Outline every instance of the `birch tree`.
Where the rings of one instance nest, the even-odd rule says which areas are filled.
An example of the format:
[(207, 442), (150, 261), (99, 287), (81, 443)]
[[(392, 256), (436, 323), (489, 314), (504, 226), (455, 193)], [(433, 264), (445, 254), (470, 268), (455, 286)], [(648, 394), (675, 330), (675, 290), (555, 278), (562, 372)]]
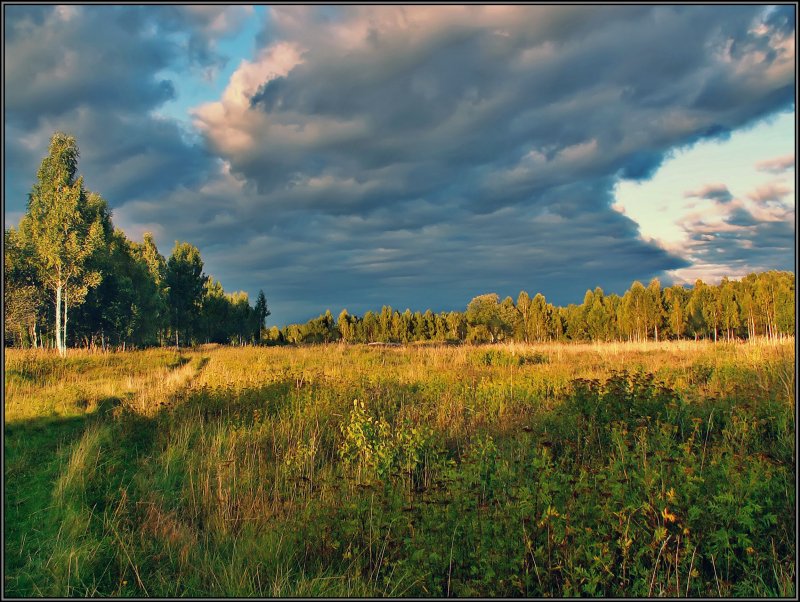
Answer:
[[(662, 323), (666, 314), (663, 304), (660, 282), (657, 278), (653, 278), (646, 289), (645, 300), (645, 312), (646, 328), (651, 326), (653, 329), (655, 342), (659, 341), (659, 327)], [(647, 332), (645, 332), (645, 339), (647, 336)]]
[(29, 195), (27, 212), (20, 223), (20, 233), (32, 246), (36, 266), (43, 284), (52, 293), (55, 306), (55, 330), (56, 346), (62, 356), (66, 355), (68, 312), (70, 307), (80, 304), (89, 289), (100, 283), (100, 272), (90, 269), (89, 262), (92, 256), (103, 244), (103, 229), (101, 221), (87, 201), (82, 177), (76, 177), (79, 151), (74, 137), (57, 131), (51, 139), (47, 156), (43, 159), (37, 174), (37, 181)]
[(689, 294), (681, 285), (676, 284), (668, 288), (664, 289), (664, 296), (667, 309), (667, 317), (669, 327), (672, 333), (676, 338), (681, 339), (686, 331), (687, 321), (687, 313), (686, 306)]

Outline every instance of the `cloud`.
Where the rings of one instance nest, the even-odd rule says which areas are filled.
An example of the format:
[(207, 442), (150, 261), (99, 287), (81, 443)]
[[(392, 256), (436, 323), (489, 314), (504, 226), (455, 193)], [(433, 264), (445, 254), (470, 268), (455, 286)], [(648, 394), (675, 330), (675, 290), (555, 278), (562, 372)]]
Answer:
[[(530, 156), (542, 155), (541, 170), (529, 169), (529, 177), (544, 187), (540, 171), (549, 172), (556, 181), (566, 181), (593, 169), (600, 175), (615, 173), (628, 178), (649, 178), (672, 146), (720, 135), (791, 101), (793, 78), (791, 72), (764, 90), (763, 69), (789, 60), (781, 54), (757, 60), (745, 49), (764, 37), (754, 25), (754, 11), (609, 8), (603, 10), (554, 7), (509, 7), (497, 12), (484, 7), (385, 7), (353, 10), (274, 9), (270, 21), (272, 43), (234, 75), (221, 101), (197, 108), (197, 125), (213, 149), (230, 161), (233, 170), (256, 182), (264, 194), (280, 194), (288, 178), (322, 175), (368, 179), (371, 169), (409, 165), (407, 180), (415, 181), (422, 170), (430, 186), (418, 193), (439, 191), (444, 173), (458, 170), (484, 184), (504, 169), (518, 176), (516, 180), (534, 194), (536, 185), (522, 178)], [(568, 160), (570, 151), (592, 144), (585, 161)], [(704, 95), (714, 92), (714, 111), (707, 109)], [(706, 80), (711, 72), (722, 90), (714, 90)], [(492, 203), (517, 202), (514, 196), (495, 198)], [(731, 89), (753, 98), (741, 104)]]
[(718, 184), (708, 184), (694, 191), (687, 191), (684, 195), (685, 198), (698, 198), (716, 201), (722, 203), (730, 202), (733, 198), (733, 196), (725, 185), (717, 183)]
[(766, 160), (760, 161), (755, 165), (756, 169), (770, 173), (779, 174), (789, 170), (795, 166), (795, 153)]
[(168, 69), (204, 68), (218, 59), (214, 51), (215, 35), (228, 35), (246, 12), (240, 7), (230, 10), (219, 7), (72, 6), (38, 7), (9, 6), (5, 10), (5, 91), (6, 127), (5, 154), (12, 167), (6, 170), (6, 202), (12, 207), (21, 209), (53, 131), (63, 130), (76, 136), (81, 152), (80, 171), (84, 174), (87, 186), (102, 193), (114, 206), (141, 194), (156, 196), (182, 185), (196, 185), (206, 177), (212, 160), (204, 147), (186, 141), (191, 138), (176, 122), (156, 116), (154, 110), (177, 95), (176, 83), (158, 74)]
[(780, 204), (785, 196), (794, 191), (790, 187), (782, 182), (776, 181), (759, 186), (748, 194), (748, 198), (762, 205), (769, 204)]
[[(266, 290), (276, 320), (301, 320), (328, 307), (359, 312), (388, 303), (420, 309), (462, 309), (472, 296), (489, 291), (515, 295), (521, 289), (541, 291), (557, 303), (579, 302), (586, 287), (622, 292), (635, 279), (644, 280), (689, 266), (690, 261), (641, 238), (636, 223), (612, 209), (614, 185), (621, 179), (649, 179), (672, 150), (707, 138), (718, 139), (792, 105), (794, 97), (794, 12), (754, 6), (295, 6), (270, 8), (255, 54), (240, 61), (218, 100), (195, 107), (192, 114), (200, 145), (170, 121), (156, 119), (151, 112), (180, 90), (157, 74), (189, 63), (216, 64), (214, 40), (233, 31), (245, 14), (183, 7), (145, 7), (98, 12), (87, 6), (65, 20), (55, 11), (18, 11), (6, 56), (29, 63), (43, 79), (25, 82), (28, 66), (15, 65), (5, 81), (23, 87), (11, 95), (14, 165), (25, 164), (26, 143), (60, 123), (75, 124), (89, 184), (113, 199), (117, 223), (134, 232), (154, 223), (161, 226), (158, 240), (167, 252), (176, 238), (200, 245), (207, 268), (229, 289)], [(53, 41), (42, 49), (26, 41), (34, 33)], [(88, 56), (113, 45), (106, 63)], [(735, 216), (725, 213), (719, 223), (737, 229)], [(98, 72), (73, 68), (85, 58)], [(77, 76), (81, 86), (60, 76), (61, 71)], [(194, 38), (205, 52), (187, 51)], [(746, 207), (755, 220), (757, 208)]]
[[(600, 283), (611, 289), (611, 273), (638, 255), (652, 257), (649, 275), (672, 269), (686, 262), (641, 239), (632, 221), (614, 238), (600, 234), (620, 217), (611, 210), (610, 192), (616, 178), (649, 178), (672, 149), (705, 138), (720, 139), (735, 129), (791, 104), (793, 95), (793, 30), (764, 24), (758, 10), (662, 7), (651, 8), (505, 7), (497, 12), (484, 7), (345, 9), (303, 8), (273, 9), (262, 53), (240, 70), (249, 90), (262, 79), (246, 104), (236, 74), (221, 100), (197, 108), (196, 124), (210, 146), (230, 163), (231, 171), (253, 185), (270, 209), (302, 208), (319, 223), (353, 212), (366, 219), (388, 210), (398, 216), (413, 216), (414, 202), (448, 208), (454, 228), (439, 228), (431, 241), (413, 243), (424, 273), (443, 278), (437, 259), (455, 234), (473, 250), (478, 217), (503, 215), (502, 210), (534, 211), (540, 219), (528, 222), (528, 245), (539, 250), (546, 240), (562, 253), (559, 264), (572, 266), (583, 287), (593, 276), (581, 244), (558, 245), (547, 236), (552, 232), (593, 247), (609, 268)], [(550, 271), (536, 261), (507, 270), (518, 286), (564, 292), (566, 284), (539, 276)], [(475, 273), (461, 275), (462, 282), (500, 282), (501, 268), (474, 260)], [(583, 215), (592, 215), (597, 236), (574, 237), (573, 223)], [(493, 244), (510, 258), (520, 249), (499, 231)], [(702, 192), (721, 202), (730, 202), (732, 195), (724, 188)], [(356, 234), (352, 247), (365, 242), (364, 234)], [(328, 182), (329, 187), (313, 188), (311, 181)], [(369, 256), (378, 249), (368, 245), (361, 251)], [(387, 282), (385, 291), (399, 290)]]
[(671, 277), (678, 282), (692, 282), (698, 278), (711, 282), (718, 282), (723, 276), (740, 277), (751, 272), (775, 269), (794, 270), (795, 224), (795, 206), (782, 203), (777, 199), (792, 190), (773, 184), (762, 185), (744, 199), (736, 198), (688, 213), (679, 220), (679, 224), (687, 235), (681, 246), (691, 265), (671, 272)]

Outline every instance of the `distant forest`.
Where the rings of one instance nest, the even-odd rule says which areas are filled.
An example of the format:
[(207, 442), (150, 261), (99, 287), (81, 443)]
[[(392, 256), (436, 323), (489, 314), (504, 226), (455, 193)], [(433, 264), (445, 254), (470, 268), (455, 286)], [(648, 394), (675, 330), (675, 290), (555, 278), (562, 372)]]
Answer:
[(515, 301), (509, 296), (501, 301), (496, 293), (481, 295), (469, 301), (465, 312), (400, 312), (386, 305), (378, 312), (369, 311), (359, 318), (343, 310), (335, 321), (330, 311), (304, 324), (270, 329), (265, 337), (267, 342), (288, 343), (315, 343), (341, 340), (354, 343), (387, 342), (405, 343), (424, 341), (485, 343), (510, 341), (530, 343), (552, 341), (634, 341), (680, 339), (742, 340), (756, 337), (781, 338), (795, 334), (795, 275), (790, 272), (770, 271), (750, 274), (738, 281), (726, 279), (716, 286), (697, 280), (692, 289), (678, 285), (662, 288), (658, 279), (653, 279), (646, 287), (637, 281), (621, 296), (615, 294), (605, 295), (600, 287), (587, 291), (582, 304), (559, 307), (547, 302), (541, 293), (532, 297), (522, 290)]
[(68, 347), (136, 347), (208, 343), (238, 344), (365, 343), (453, 342), (636, 341), (695, 338), (717, 340), (784, 337), (795, 333), (795, 274), (770, 270), (711, 286), (698, 279), (691, 289), (677, 284), (663, 289), (656, 278), (646, 286), (637, 281), (622, 295), (606, 294), (599, 287), (586, 292), (582, 305), (553, 306), (543, 295), (520, 292), (516, 300), (491, 293), (472, 298), (463, 312), (400, 312), (389, 306), (357, 316), (342, 310), (336, 319), (329, 310), (304, 324), (265, 328), (270, 313), (263, 290), (252, 307), (246, 292), (226, 293), (220, 283), (203, 273), (203, 262), (197, 247), (177, 240), (169, 259), (160, 254), (149, 233), (140, 244), (129, 240), (120, 229), (114, 228), (107, 203), (100, 195), (87, 191), (77, 173), (78, 147), (73, 137), (57, 132), (51, 139), (48, 157), (44, 157), (19, 228), (4, 230), (4, 328), (6, 345), (29, 347), (56, 347), (63, 355)]

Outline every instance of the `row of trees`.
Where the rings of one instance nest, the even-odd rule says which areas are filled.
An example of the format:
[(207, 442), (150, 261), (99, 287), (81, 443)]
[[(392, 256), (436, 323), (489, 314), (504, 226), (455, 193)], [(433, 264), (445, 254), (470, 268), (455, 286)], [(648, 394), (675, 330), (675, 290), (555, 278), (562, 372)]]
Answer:
[(86, 190), (82, 177), (76, 177), (79, 152), (75, 138), (58, 132), (51, 139), (48, 156), (43, 159), (28, 201), (27, 211), (17, 229), (9, 228), (4, 231), (4, 328), (6, 344), (37, 347), (55, 347), (64, 355), (68, 346), (140, 346), (202, 342), (241, 343), (260, 340), (266, 318), (270, 313), (262, 290), (253, 308), (246, 293), (226, 294), (220, 284), (204, 274), (200, 251), (191, 244), (177, 242), (168, 260), (160, 254), (150, 234), (145, 234), (142, 244), (129, 240), (121, 230), (114, 228), (107, 203), (100, 195)]
[(646, 286), (637, 281), (621, 296), (615, 294), (605, 295), (602, 289), (587, 290), (582, 305), (572, 304), (565, 307), (554, 306), (540, 293), (531, 298), (527, 292), (522, 291), (515, 302), (510, 296), (501, 301), (497, 294), (485, 294), (472, 299), (464, 312), (400, 312), (387, 305), (378, 312), (367, 311), (362, 317), (349, 314), (345, 308), (335, 321), (330, 311), (304, 324), (294, 324), (281, 329), (271, 327), (267, 339), (273, 343), (370, 342), (454, 341), (479, 342), (516, 341), (529, 343), (547, 341), (636, 341), (691, 338), (697, 339), (728, 340), (759, 337), (776, 338), (795, 334), (795, 275), (790, 272), (771, 271), (750, 274), (740, 280), (723, 279), (719, 285), (710, 285), (698, 279), (691, 289), (677, 284), (663, 289), (658, 279), (654, 279)]

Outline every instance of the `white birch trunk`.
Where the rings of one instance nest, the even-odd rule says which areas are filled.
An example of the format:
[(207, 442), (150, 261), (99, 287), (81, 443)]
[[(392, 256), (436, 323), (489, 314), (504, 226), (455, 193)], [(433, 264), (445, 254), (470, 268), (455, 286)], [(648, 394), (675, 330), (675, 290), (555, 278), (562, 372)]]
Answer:
[(63, 355), (61, 340), (62, 331), (61, 326), (61, 319), (62, 287), (59, 283), (56, 288), (56, 310), (55, 314), (56, 326), (56, 330), (55, 334), (56, 338), (56, 344), (59, 354)]
[(62, 341), (63, 351), (63, 355), (66, 356), (67, 338), (67, 327), (68, 305), (67, 290), (65, 286), (63, 302), (64, 307), (63, 328), (63, 336)]

